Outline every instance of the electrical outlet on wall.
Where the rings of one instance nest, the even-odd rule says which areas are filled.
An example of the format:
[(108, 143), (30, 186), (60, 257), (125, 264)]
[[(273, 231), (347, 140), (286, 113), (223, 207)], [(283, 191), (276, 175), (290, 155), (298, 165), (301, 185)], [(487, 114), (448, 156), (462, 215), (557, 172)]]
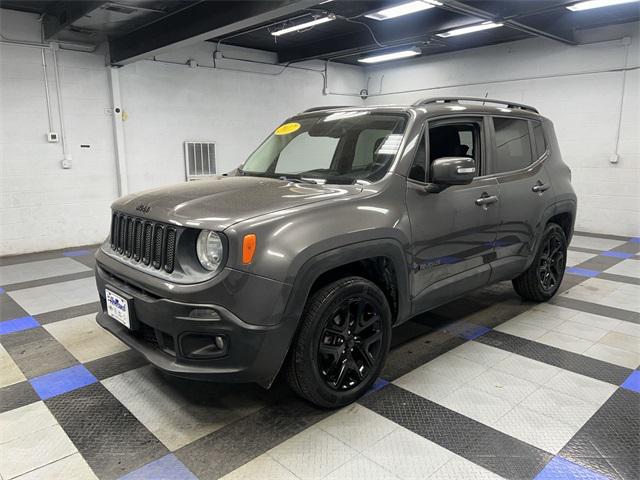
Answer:
[(72, 157), (70, 154), (66, 154), (64, 158), (61, 163), (62, 168), (65, 169), (71, 169), (72, 167)]
[(59, 137), (57, 133), (55, 132), (48, 132), (47, 135), (47, 141), (50, 143), (58, 143), (59, 139)]

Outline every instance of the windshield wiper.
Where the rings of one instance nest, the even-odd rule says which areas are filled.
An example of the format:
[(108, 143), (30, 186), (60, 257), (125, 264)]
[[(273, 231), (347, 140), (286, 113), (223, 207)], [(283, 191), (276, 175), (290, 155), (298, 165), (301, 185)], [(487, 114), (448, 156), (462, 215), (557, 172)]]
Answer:
[(296, 175), (278, 175), (278, 178), (285, 181), (289, 181), (297, 183), (309, 183), (318, 184), (321, 183), (317, 180), (312, 178), (307, 177), (303, 177)]

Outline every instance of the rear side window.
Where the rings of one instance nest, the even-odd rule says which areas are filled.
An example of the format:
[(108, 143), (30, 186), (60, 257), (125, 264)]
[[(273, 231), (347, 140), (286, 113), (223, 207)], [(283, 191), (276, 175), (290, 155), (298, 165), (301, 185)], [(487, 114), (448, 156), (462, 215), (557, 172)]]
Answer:
[(526, 167), (532, 163), (531, 137), (530, 137), (528, 121), (519, 119), (495, 117), (493, 119), (495, 133), (496, 149), (496, 156), (493, 163), (493, 173), (499, 173), (517, 170)]
[(545, 153), (547, 149), (547, 145), (546, 140), (541, 122), (536, 122), (532, 122), (534, 139), (535, 140), (536, 152), (537, 158), (539, 158)]

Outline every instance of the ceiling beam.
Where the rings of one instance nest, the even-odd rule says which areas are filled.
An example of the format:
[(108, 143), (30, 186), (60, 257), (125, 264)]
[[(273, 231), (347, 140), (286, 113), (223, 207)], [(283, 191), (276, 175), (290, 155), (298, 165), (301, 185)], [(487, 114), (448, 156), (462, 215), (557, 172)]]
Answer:
[[(411, 19), (405, 18), (403, 22), (369, 21), (363, 18), (358, 20), (368, 24), (373, 31), (378, 41), (384, 45), (391, 47), (411, 43), (419, 43), (423, 41), (428, 41), (432, 34), (450, 29), (463, 27), (475, 23), (466, 16), (439, 9), (432, 9), (424, 14), (414, 14)], [(374, 40), (371, 33), (362, 25), (357, 31), (335, 36), (282, 49), (278, 51), (278, 59), (279, 63), (295, 62), (314, 59), (320, 59), (337, 58), (381, 48)], [(381, 28), (376, 28), (379, 22)], [(354, 25), (355, 29), (359, 25)]]
[(552, 31), (545, 29), (540, 25), (536, 26), (524, 23), (517, 14), (505, 19), (497, 18), (495, 14), (468, 4), (457, 0), (447, 0), (441, 8), (462, 14), (465, 14), (485, 20), (502, 22), (504, 25), (516, 30), (536, 36), (553, 40), (570, 45), (575, 45), (578, 43), (573, 39), (572, 31)]
[(160, 53), (168, 49), (180, 48), (216, 37), (224, 36), (274, 21), (282, 17), (286, 17), (318, 4), (320, 0), (248, 0), (246, 1), (201, 1), (150, 24), (109, 42), (109, 47), (112, 65), (122, 65)]
[(46, 10), (43, 19), (44, 39), (47, 41), (56, 39), (58, 34), (73, 24), (73, 23), (89, 13), (107, 3), (106, 1), (62, 1), (58, 2), (51, 2), (47, 4)]

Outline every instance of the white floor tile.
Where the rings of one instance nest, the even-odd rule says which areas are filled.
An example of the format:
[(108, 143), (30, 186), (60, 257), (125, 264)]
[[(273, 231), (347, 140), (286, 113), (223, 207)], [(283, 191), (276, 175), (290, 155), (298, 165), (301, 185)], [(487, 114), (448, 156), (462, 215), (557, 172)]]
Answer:
[(568, 249), (567, 254), (566, 267), (573, 267), (590, 259), (597, 255), (595, 254), (569, 250)]
[(85, 480), (99, 480), (87, 463), (83, 458), (80, 453), (75, 453), (66, 457), (27, 473), (16, 478), (16, 480), (42, 480), (46, 479), (55, 480), (62, 479)]
[(242, 416), (238, 411), (221, 405), (215, 389), (225, 387), (212, 384), (209, 392), (202, 391), (202, 398), (194, 400), (184, 395), (179, 386), (168, 381), (150, 366), (146, 366), (103, 380), (103, 384), (126, 408), (170, 450), (174, 451), (226, 425)]
[(625, 243), (624, 241), (590, 237), (577, 235), (573, 235), (570, 246), (574, 247), (595, 249), (603, 251), (612, 249), (621, 245)]
[(527, 339), (532, 340), (536, 340), (549, 331), (547, 329), (521, 322), (514, 319), (512, 319), (494, 328), (494, 330)]
[(363, 455), (381, 466), (386, 470), (395, 474), (403, 480), (422, 480), (427, 478), (441, 467), (453, 457), (453, 453), (418, 435), (403, 428), (399, 428), (392, 433), (364, 451)]
[(640, 324), (635, 324), (630, 322), (624, 321), (620, 321), (616, 326), (611, 329), (612, 330), (619, 333), (634, 337), (640, 342)]
[(56, 461), (77, 452), (75, 447), (60, 425), (52, 425), (2, 444), (2, 455), (0, 455), (0, 474), (5, 480), (9, 480), (17, 476)]
[(547, 303), (539, 303), (534, 306), (531, 311), (547, 314), (552, 317), (564, 320), (572, 319), (581, 312), (573, 309), (562, 307), (553, 304)]
[(573, 436), (579, 429), (561, 422), (521, 406), (517, 406), (498, 420), (492, 426), (498, 430), (551, 453), (557, 454)]
[(356, 451), (319, 428), (312, 427), (287, 440), (279, 445), (268, 451), (269, 455), (292, 472), (302, 480), (321, 479), (357, 455)]
[(595, 342), (586, 340), (570, 335), (568, 335), (554, 331), (550, 331), (536, 340), (537, 342), (541, 343), (575, 353), (581, 353), (588, 349)]
[(490, 369), (467, 383), (467, 386), (479, 389), (504, 400), (512, 405), (516, 405), (539, 388), (539, 385), (498, 370)]
[(587, 356), (606, 362), (632, 369), (636, 369), (640, 364), (640, 355), (629, 351), (600, 343), (596, 343), (584, 352), (583, 355)]
[(0, 344), (0, 388), (15, 384), (22, 381), (26, 380), (26, 379), (19, 367), (15, 363), (4, 347)]
[(358, 455), (339, 467), (324, 478), (327, 480), (398, 480), (397, 476), (386, 470), (381, 466), (362, 455)]
[(543, 385), (562, 371), (559, 368), (534, 360), (518, 355), (512, 355), (496, 365), (494, 369), (502, 371), (539, 385)]
[(568, 424), (580, 429), (592, 415), (600, 408), (601, 404), (597, 403), (587, 402), (576, 397), (547, 388), (541, 387), (521, 402), (521, 406)]
[(89, 303), (97, 302), (99, 299), (94, 278), (91, 277), (82, 279), (23, 289), (6, 293), (31, 315), (35, 315)]
[(594, 326), (588, 325), (570, 320), (568, 320), (553, 328), (552, 330), (589, 341), (596, 342), (606, 335), (608, 331)]
[(257, 457), (233, 471), (223, 477), (222, 480), (253, 480), (257, 479), (282, 480), (299, 480), (295, 475), (267, 454), (264, 454)]
[(511, 403), (497, 396), (469, 386), (463, 386), (437, 403), (439, 403), (452, 410), (485, 424), (490, 425), (499, 418), (509, 411), (513, 406)]
[(425, 367), (435, 372), (442, 374), (444, 377), (453, 381), (468, 381), (489, 368), (477, 362), (475, 362), (452, 354), (449, 352), (425, 364)]
[(614, 319), (609, 317), (593, 314), (585, 312), (580, 312), (575, 316), (570, 319), (574, 322), (589, 326), (599, 328), (605, 330), (611, 330), (620, 324), (621, 320)]
[(90, 272), (90, 268), (71, 258), (62, 258), (23, 263), (5, 266), (0, 266), (0, 285), (7, 285), (71, 274), (82, 272)]
[(626, 259), (604, 271), (608, 273), (626, 276), (640, 278), (640, 261), (633, 259)]
[(640, 341), (637, 337), (617, 332), (609, 332), (598, 341), (598, 343), (621, 349), (636, 354), (640, 354)]
[(113, 354), (123, 351), (129, 348), (123, 343), (96, 323), (95, 314), (90, 314), (44, 325), (43, 327), (75, 357), (82, 363), (84, 363)]
[(553, 390), (571, 395), (588, 402), (599, 404), (603, 404), (616, 390), (617, 386), (598, 380), (572, 372), (563, 370), (545, 383), (545, 387)]
[(534, 310), (530, 310), (517, 316), (512, 319), (515, 322), (519, 322), (547, 330), (551, 330), (565, 322), (566, 320), (555, 315)]
[(449, 353), (466, 359), (487, 367), (491, 367), (509, 356), (511, 354), (504, 350), (480, 343), (472, 341), (469, 341), (451, 350)]
[(354, 449), (360, 451), (372, 445), (396, 429), (398, 425), (382, 416), (364, 407), (357, 404), (353, 404), (343, 409), (320, 422), (316, 426), (340, 440)]
[(394, 384), (411, 392), (428, 399), (437, 402), (459, 388), (464, 384), (464, 380), (449, 378), (440, 371), (431, 369), (424, 365), (395, 380)]
[(502, 477), (462, 457), (456, 455), (432, 475), (428, 480), (500, 480)]
[(11, 410), (4, 412), (0, 414), (0, 445), (34, 433), (57, 424), (56, 419), (42, 401), (39, 401)]

